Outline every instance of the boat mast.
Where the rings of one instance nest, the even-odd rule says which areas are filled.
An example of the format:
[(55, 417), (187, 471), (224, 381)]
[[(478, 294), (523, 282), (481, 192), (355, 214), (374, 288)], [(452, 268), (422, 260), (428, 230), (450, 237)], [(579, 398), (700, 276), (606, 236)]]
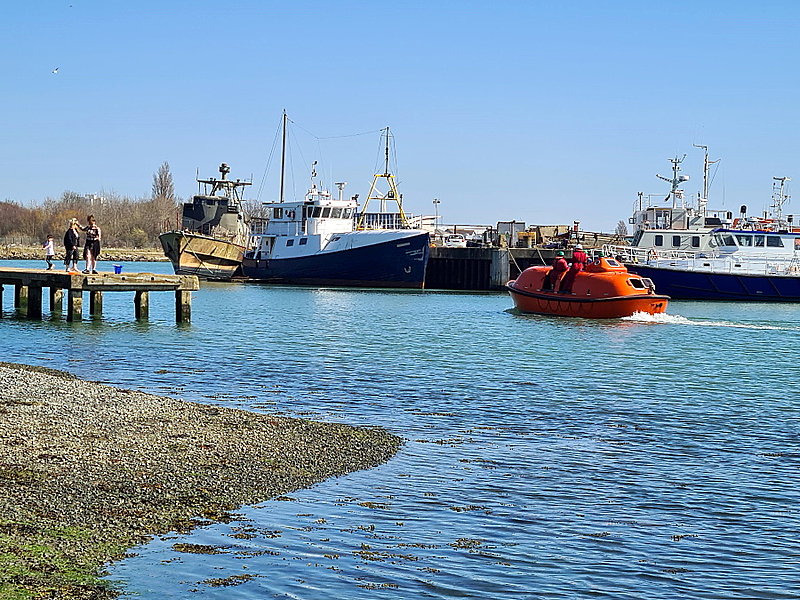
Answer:
[(281, 162), (280, 185), (279, 202), (283, 204), (284, 198), (284, 189), (285, 167), (286, 142), (287, 130), (287, 114), (285, 109), (283, 112), (283, 124), (282, 145)]
[(709, 189), (709, 169), (710, 165), (719, 162), (720, 159), (712, 161), (709, 160), (708, 146), (693, 144), (693, 146), (704, 150), (703, 177), (703, 188), (702, 195), (698, 200), (698, 211), (701, 216), (705, 216), (706, 214)]
[(774, 220), (777, 228), (782, 228), (783, 226), (782, 207), (791, 197), (785, 193), (785, 186), (787, 182), (791, 180), (789, 177), (773, 177), (773, 182), (772, 207)]
[[(400, 221), (403, 227), (408, 227), (408, 221), (402, 205), (402, 196), (398, 192), (394, 176), (389, 172), (389, 150), (390, 128), (387, 127), (381, 131), (385, 132), (386, 140), (384, 148), (384, 173), (379, 173), (374, 175), (373, 181), (364, 203), (357, 226), (358, 229), (364, 229), (367, 208), (370, 200), (378, 200), (380, 203), (380, 213), (386, 213), (386, 200), (397, 202)], [(377, 191), (377, 185), (379, 179), (386, 179), (389, 189), (386, 194), (380, 195), (376, 195)]]
[(677, 201), (680, 197), (683, 206), (683, 190), (678, 189), (681, 184), (689, 180), (689, 175), (679, 175), (680, 165), (686, 157), (685, 153), (682, 158), (677, 157), (668, 160), (672, 163), (672, 168), (673, 174), (672, 179), (656, 174), (656, 177), (667, 182), (671, 183), (672, 187), (670, 193), (672, 200), (672, 209), (677, 208)]

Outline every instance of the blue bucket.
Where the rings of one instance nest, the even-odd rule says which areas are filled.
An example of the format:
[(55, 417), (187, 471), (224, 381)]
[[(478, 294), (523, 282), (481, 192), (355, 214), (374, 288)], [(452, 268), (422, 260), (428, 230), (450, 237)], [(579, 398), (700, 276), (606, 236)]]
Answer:
[(114, 273), (117, 274), (121, 274), (122, 270), (122, 265), (116, 264), (113, 265)]

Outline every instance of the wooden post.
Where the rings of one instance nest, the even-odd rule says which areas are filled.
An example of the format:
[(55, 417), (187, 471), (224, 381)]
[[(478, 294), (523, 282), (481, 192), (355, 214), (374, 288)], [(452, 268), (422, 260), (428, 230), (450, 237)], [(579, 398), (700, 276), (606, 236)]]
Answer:
[(63, 290), (60, 288), (51, 286), (49, 289), (49, 306), (51, 312), (61, 312), (63, 309)]
[(0, 284), (0, 318), (2, 318), (3, 314), (3, 304), (2, 302), (3, 298), (3, 286), (4, 285)]
[(134, 300), (135, 308), (135, 318), (138, 320), (145, 320), (149, 318), (149, 291), (136, 291)]
[(15, 309), (26, 309), (28, 300), (28, 286), (20, 283), (21, 284), (15, 284), (15, 301), (14, 305)]
[(90, 300), (90, 315), (93, 317), (99, 317), (102, 315), (103, 291), (93, 290), (89, 292)]
[(67, 321), (80, 321), (82, 318), (82, 301), (83, 297), (81, 289), (68, 289), (68, 308)]
[(39, 285), (33, 285), (28, 287), (28, 295), (26, 311), (27, 311), (27, 318), (32, 319), (41, 319), (42, 315), (42, 287)]
[(191, 292), (183, 290), (175, 290), (176, 310), (176, 323), (190, 322), (191, 318)]

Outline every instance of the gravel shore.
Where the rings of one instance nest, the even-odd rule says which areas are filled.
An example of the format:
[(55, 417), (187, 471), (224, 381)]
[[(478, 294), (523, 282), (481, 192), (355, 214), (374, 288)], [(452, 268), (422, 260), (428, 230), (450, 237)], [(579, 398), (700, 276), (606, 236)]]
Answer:
[(105, 562), (120, 558), (127, 549), (158, 533), (189, 529), (205, 520), (225, 518), (229, 510), (284, 494), (334, 476), (372, 467), (389, 459), (398, 449), (402, 440), (381, 429), (361, 428), (267, 415), (155, 396), (80, 380), (64, 372), (0, 362), (0, 598), (112, 598), (117, 594), (98, 578)]
[[(107, 261), (163, 262), (168, 260), (160, 248), (123, 248), (103, 247), (101, 251), (100, 260)], [(0, 245), (0, 259), (17, 260), (38, 260), (44, 262), (45, 255), (44, 250), (40, 247), (13, 245)], [(63, 263), (64, 249), (57, 246), (56, 264)]]

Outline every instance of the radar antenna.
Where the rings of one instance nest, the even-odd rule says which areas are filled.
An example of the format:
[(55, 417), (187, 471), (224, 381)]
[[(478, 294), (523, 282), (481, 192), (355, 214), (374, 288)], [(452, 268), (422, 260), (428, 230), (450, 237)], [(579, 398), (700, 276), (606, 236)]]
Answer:
[(680, 165), (686, 157), (686, 153), (680, 158), (676, 157), (668, 160), (672, 163), (672, 168), (673, 174), (672, 179), (656, 174), (656, 177), (671, 184), (672, 187), (669, 195), (666, 199), (672, 198), (672, 208), (677, 208), (677, 200), (681, 199), (681, 206), (683, 206), (683, 198), (684, 190), (679, 189), (679, 186), (691, 178), (687, 175), (679, 175), (680, 169)]

